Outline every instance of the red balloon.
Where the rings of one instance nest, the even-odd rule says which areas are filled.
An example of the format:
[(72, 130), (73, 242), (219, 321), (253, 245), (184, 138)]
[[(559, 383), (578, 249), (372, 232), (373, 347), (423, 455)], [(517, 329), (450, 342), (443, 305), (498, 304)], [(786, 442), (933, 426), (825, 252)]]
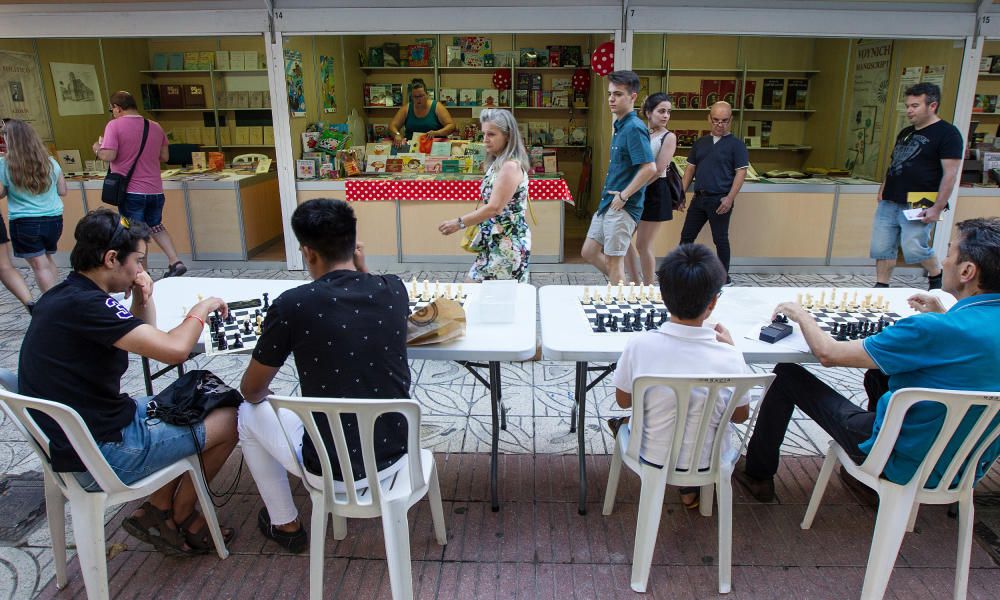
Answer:
[(492, 81), (495, 88), (501, 91), (510, 89), (511, 85), (511, 73), (509, 69), (499, 69), (494, 72)]
[(614, 70), (614, 52), (615, 50), (613, 41), (608, 41), (601, 44), (593, 51), (591, 59), (591, 67), (593, 71), (602, 76), (606, 75)]
[(590, 72), (584, 68), (580, 68), (575, 71), (572, 78), (572, 83), (574, 91), (583, 94), (589, 93), (590, 83)]

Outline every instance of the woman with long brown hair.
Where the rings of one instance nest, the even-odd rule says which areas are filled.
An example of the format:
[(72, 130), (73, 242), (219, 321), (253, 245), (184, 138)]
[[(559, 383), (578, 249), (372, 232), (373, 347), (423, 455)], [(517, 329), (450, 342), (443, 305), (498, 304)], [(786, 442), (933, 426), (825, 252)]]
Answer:
[[(7, 196), (10, 222), (10, 238), (15, 256), (25, 259), (33, 269), (39, 289), (44, 293), (58, 282), (58, 271), (52, 256), (62, 232), (63, 203), (60, 197), (66, 194), (66, 184), (60, 167), (56, 160), (49, 156), (40, 138), (28, 124), (21, 120), (9, 119), (3, 125), (8, 154), (0, 159), (0, 198)], [(5, 247), (0, 253), (0, 277), (6, 287), (26, 305), (31, 305), (31, 296), (20, 273), (12, 266), (8, 252)], [(2, 241), (5, 245), (8, 240), (4, 229)]]

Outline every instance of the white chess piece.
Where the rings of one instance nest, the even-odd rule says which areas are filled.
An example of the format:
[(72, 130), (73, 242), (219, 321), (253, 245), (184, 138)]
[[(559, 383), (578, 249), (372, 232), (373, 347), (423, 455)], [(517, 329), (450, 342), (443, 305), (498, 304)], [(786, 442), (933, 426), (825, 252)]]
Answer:
[(447, 283), (445, 288), (445, 292), (446, 296), (449, 299), (453, 299), (452, 290), (453, 292), (451, 283)]
[(441, 297), (441, 293), (440, 282), (437, 280), (435, 280), (434, 289), (434, 293), (433, 295), (435, 299)]
[(800, 305), (804, 304), (803, 303), (803, 294), (801, 293), (797, 293), (796, 298), (796, 302)]
[(417, 286), (418, 288), (418, 281), (415, 275), (410, 284), (410, 297), (416, 298), (418, 295)]
[(458, 283), (456, 300), (462, 301), (465, 297), (464, 287), (462, 283)]
[(623, 292), (624, 282), (623, 280), (619, 280), (617, 288), (617, 293), (616, 297), (617, 301), (621, 302), (623, 298)]

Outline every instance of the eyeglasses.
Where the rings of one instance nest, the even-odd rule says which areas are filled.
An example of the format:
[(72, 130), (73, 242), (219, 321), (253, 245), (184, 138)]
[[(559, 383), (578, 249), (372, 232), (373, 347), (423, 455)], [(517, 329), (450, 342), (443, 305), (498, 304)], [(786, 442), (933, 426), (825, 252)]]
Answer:
[(712, 124), (717, 125), (723, 125), (728, 124), (731, 120), (731, 118), (722, 119), (718, 119), (712, 118), (710, 120)]

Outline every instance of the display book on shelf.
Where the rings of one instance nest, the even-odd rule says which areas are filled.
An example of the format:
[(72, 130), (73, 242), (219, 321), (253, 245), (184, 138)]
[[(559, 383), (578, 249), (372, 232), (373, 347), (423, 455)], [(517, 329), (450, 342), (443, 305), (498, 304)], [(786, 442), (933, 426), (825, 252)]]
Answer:
[[(141, 84), (142, 108), (160, 118), (168, 114), (191, 112), (199, 115), (196, 119), (214, 125), (165, 127), (171, 143), (187, 143), (224, 148), (265, 148), (274, 146), (273, 125), (237, 125), (240, 111), (262, 111), (256, 116), (270, 118), (270, 95), (265, 82), (263, 90), (225, 90), (227, 76), (259, 75), (265, 72), (260, 63), (261, 53), (255, 50), (218, 50), (213, 51), (159, 52), (153, 54), (152, 69), (141, 72), (153, 78), (167, 77), (178, 79), (174, 81)], [(191, 75), (207, 78), (208, 90), (203, 83), (189, 80)], [(209, 107), (208, 99), (211, 95), (216, 101)], [(209, 112), (213, 113), (210, 118), (203, 115)], [(228, 113), (220, 118), (219, 113)]]

